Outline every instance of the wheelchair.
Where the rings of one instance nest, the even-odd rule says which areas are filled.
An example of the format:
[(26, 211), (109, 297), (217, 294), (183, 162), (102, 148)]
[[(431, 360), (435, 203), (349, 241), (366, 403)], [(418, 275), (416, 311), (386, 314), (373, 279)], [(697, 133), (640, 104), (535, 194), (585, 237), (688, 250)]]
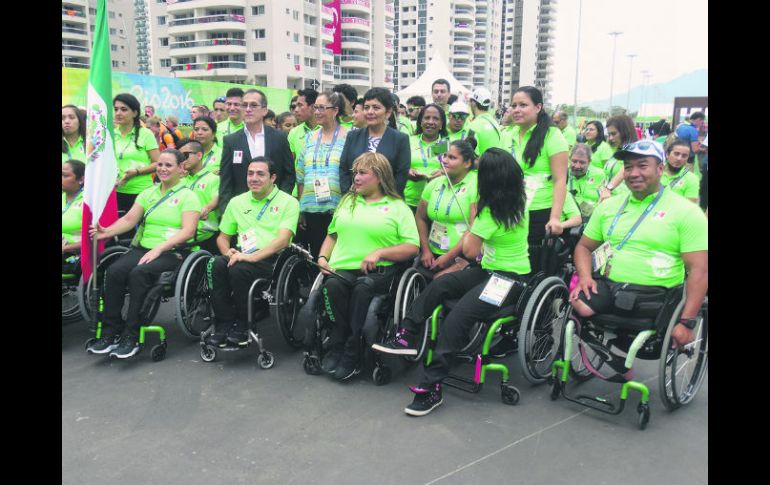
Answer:
[[(693, 331), (694, 341), (675, 350), (672, 346), (672, 332), (680, 317), (685, 303), (684, 286), (678, 286), (667, 291), (655, 317), (645, 318), (633, 318), (612, 314), (601, 314), (586, 318), (570, 315), (563, 330), (563, 336), (552, 368), (551, 385), (551, 399), (555, 400), (562, 396), (568, 400), (608, 414), (619, 414), (623, 411), (630, 389), (639, 392), (641, 396), (637, 409), (637, 421), (640, 429), (644, 431), (650, 419), (649, 389), (644, 383), (631, 380), (629, 374), (637, 357), (644, 360), (659, 360), (659, 389), (664, 406), (671, 411), (691, 402), (700, 388), (707, 370), (708, 350), (708, 296), (704, 301), (697, 317), (697, 324)], [(580, 394), (574, 396), (567, 392), (567, 381), (569, 376), (579, 383), (595, 377), (622, 384), (619, 402), (613, 403), (604, 398)]]
[[(384, 362), (379, 354), (371, 350), (371, 344), (384, 341), (396, 332), (401, 321), (414, 300), (427, 285), (425, 278), (416, 268), (420, 260), (416, 258), (412, 263), (396, 263), (399, 269), (393, 278), (387, 291), (374, 296), (369, 305), (362, 331), (362, 357), (364, 365), (372, 368), (371, 378), (375, 385), (385, 385), (391, 381), (392, 371)], [(297, 326), (304, 330), (304, 346), (303, 368), (308, 375), (322, 374), (321, 361), (329, 349), (329, 335), (332, 327), (323, 304), (321, 290), (325, 276), (320, 272), (316, 277), (308, 293), (308, 297), (299, 311), (297, 322), (301, 322)], [(302, 255), (308, 262), (312, 261), (312, 256), (306, 252)], [(410, 358), (412, 362), (419, 359)]]
[(77, 291), (81, 277), (80, 256), (76, 254), (69, 254), (62, 262), (62, 324), (70, 323), (80, 320), (82, 317), (78, 303)]
[[(149, 324), (157, 314), (161, 303), (166, 302), (174, 296), (176, 304), (176, 321), (184, 333), (189, 336), (200, 332), (201, 328), (211, 326), (206, 321), (208, 314), (201, 311), (203, 295), (198, 295), (202, 288), (200, 284), (200, 275), (205, 279), (205, 263), (212, 255), (206, 250), (193, 251), (188, 246), (174, 251), (183, 259), (176, 270), (163, 272), (158, 277), (157, 281), (148, 293), (140, 310), (140, 318), (141, 322), (139, 340), (140, 346), (144, 347), (147, 333), (158, 333), (160, 342), (151, 348), (151, 359), (156, 362), (163, 360), (167, 351), (166, 331), (162, 326)], [(85, 320), (94, 324), (95, 337), (89, 339), (85, 345), (86, 349), (96, 340), (101, 337), (104, 281), (107, 268), (131, 248), (124, 246), (112, 246), (105, 249), (101, 255), (96, 269), (97, 285), (94, 285), (94, 274), (86, 282), (81, 279), (78, 289), (78, 303), (79, 309)]]
[[(299, 256), (306, 250), (294, 244), (280, 252), (274, 266), (270, 279), (257, 278), (249, 288), (247, 308), (248, 318), (248, 346), (258, 344), (258, 365), (263, 369), (272, 368), (275, 362), (273, 354), (264, 348), (263, 340), (257, 332), (256, 308), (263, 301), (276, 308), (276, 316), (282, 334), (288, 344), (294, 348), (301, 346), (302, 338), (296, 335), (295, 324), (299, 309), (306, 299), (306, 293), (312, 279), (312, 268), (305, 263), (304, 256)], [(202, 263), (201, 275), (193, 277), (197, 282), (197, 293), (192, 291), (191, 296), (197, 303), (198, 312), (201, 316), (207, 315), (208, 326), (199, 333), (201, 350), (200, 354), (203, 361), (211, 362), (216, 359), (218, 351), (235, 351), (246, 347), (214, 347), (207, 342), (208, 337), (214, 333), (213, 319), (205, 267), (206, 263)]]

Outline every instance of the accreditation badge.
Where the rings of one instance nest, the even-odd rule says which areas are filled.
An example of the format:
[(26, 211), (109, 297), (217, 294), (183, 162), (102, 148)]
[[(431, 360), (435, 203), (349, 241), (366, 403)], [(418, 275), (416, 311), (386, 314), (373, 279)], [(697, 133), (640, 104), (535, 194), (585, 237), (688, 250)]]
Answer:
[(431, 230), (429, 236), (429, 244), (442, 250), (449, 250), (449, 240), (447, 231), (447, 227), (443, 224), (435, 221), (432, 223)]
[(511, 289), (515, 283), (515, 281), (500, 275), (493, 273), (479, 297), (479, 299), (487, 303), (500, 307), (507, 297)]
[(595, 250), (594, 250), (592, 254), (593, 272), (602, 272), (606, 276), (609, 270), (609, 262), (613, 254), (613, 250), (609, 241), (606, 241)]
[(328, 177), (318, 177), (314, 182), (314, 190), (315, 198), (317, 203), (327, 202), (331, 200), (331, 193), (329, 184)]
[(242, 253), (247, 254), (254, 253), (257, 249), (257, 239), (256, 234), (254, 228), (252, 228), (238, 235), (239, 240), (239, 244)]
[(241, 164), (242, 162), (243, 155), (243, 151), (234, 151), (233, 154), (233, 163), (236, 164)]

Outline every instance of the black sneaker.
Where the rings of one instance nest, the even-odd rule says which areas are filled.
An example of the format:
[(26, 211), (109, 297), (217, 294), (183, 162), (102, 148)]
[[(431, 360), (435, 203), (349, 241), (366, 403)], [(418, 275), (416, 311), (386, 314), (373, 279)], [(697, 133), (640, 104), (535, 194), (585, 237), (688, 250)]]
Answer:
[(116, 336), (106, 337), (102, 337), (97, 340), (88, 347), (87, 350), (88, 353), (97, 354), (107, 354), (114, 350), (118, 347), (119, 343), (119, 337), (117, 334)]
[(323, 358), (321, 364), (321, 369), (325, 372), (329, 374), (334, 374), (337, 368), (340, 363), (343, 353), (342, 349), (338, 349), (332, 348), (326, 354)]
[(249, 336), (247, 331), (243, 325), (235, 324), (229, 333), (226, 340), (227, 344), (228, 344), (240, 347), (248, 345)]
[(347, 380), (360, 372), (359, 366), (359, 359), (357, 355), (345, 352), (343, 353), (339, 363), (336, 367), (334, 374), (332, 374), (335, 379), (341, 381)]
[(488, 355), (492, 357), (499, 358), (503, 358), (514, 353), (518, 351), (518, 337), (503, 336), (501, 340), (490, 348)]
[(407, 330), (402, 328), (398, 330), (396, 334), (391, 338), (382, 343), (372, 345), (372, 349), (383, 353), (397, 355), (409, 355), (416, 356), (418, 353), (415, 343), (416, 336), (411, 335)]
[(435, 384), (435, 388), (431, 385), (432, 389), (424, 389), (416, 387), (410, 387), (410, 390), (415, 394), (413, 402), (403, 410), (405, 413), (412, 416), (423, 416), (428, 414), (434, 409), (443, 403), (441, 384)]
[(227, 325), (221, 324), (223, 325), (219, 325), (220, 329), (215, 328), (215, 332), (208, 337), (208, 341), (209, 345), (216, 347), (225, 347), (227, 344), (227, 339), (229, 334), (235, 326), (235, 324)]
[(115, 357), (121, 359), (126, 359), (132, 357), (138, 353), (141, 349), (138, 339), (129, 335), (125, 335), (120, 339), (120, 343), (116, 349), (109, 354), (110, 357)]

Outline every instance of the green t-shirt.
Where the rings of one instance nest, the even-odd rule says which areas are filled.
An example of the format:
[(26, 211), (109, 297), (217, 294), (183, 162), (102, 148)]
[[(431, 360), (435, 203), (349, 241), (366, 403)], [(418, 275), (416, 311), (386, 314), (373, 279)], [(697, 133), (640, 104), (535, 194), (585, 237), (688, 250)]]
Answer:
[(700, 183), (697, 175), (685, 167), (681, 170), (679, 174), (672, 176), (666, 173), (665, 168), (662, 175), (660, 183), (672, 190), (676, 193), (686, 198), (699, 199)]
[[(299, 216), (299, 202), (293, 197), (281, 191), (275, 186), (268, 196), (260, 200), (255, 199), (250, 191), (239, 195), (232, 198), (226, 209), (219, 226), (221, 232), (230, 236), (237, 235), (241, 236), (245, 235), (253, 240), (256, 249), (261, 249), (277, 238), (280, 229), (287, 229), (295, 235)], [(241, 240), (239, 236), (238, 247), (242, 249)]]
[(467, 126), (474, 132), (477, 143), (475, 151), (477, 156), (481, 156), (488, 148), (498, 147), (502, 148), (500, 128), (492, 113), (485, 112), (475, 117)]
[(66, 198), (66, 194), (62, 191), (62, 240), (69, 244), (81, 241), (82, 210), (83, 212), (83, 191), (81, 190), (76, 196), (70, 204), (67, 204)]
[[(119, 169), (118, 177), (122, 178), (127, 170), (140, 169), (149, 166), (151, 162), (148, 152), (158, 148), (158, 144), (152, 132), (146, 128), (139, 128), (139, 135), (136, 145), (134, 139), (135, 127), (127, 135), (122, 136), (119, 129), (116, 129), (114, 134), (115, 152)], [(153, 185), (152, 174), (144, 174), (132, 178), (123, 186), (117, 188), (117, 192), (127, 194), (137, 194)]]
[(593, 240), (602, 242), (606, 240), (609, 228), (625, 200), (629, 200), (610, 238), (614, 254), (611, 259), (609, 279), (613, 281), (652, 286), (674, 287), (684, 282), (685, 268), (680, 254), (708, 250), (708, 232), (707, 219), (699, 207), (671, 190), (666, 189), (658, 203), (642, 222), (621, 250), (617, 251), (617, 246), (656, 196), (656, 192), (639, 201), (630, 194), (626, 196), (614, 196), (598, 205), (584, 231), (584, 235)]
[(347, 121), (340, 121), (340, 126), (344, 127), (345, 128), (349, 131), (353, 129), (354, 125), (352, 118), (351, 121), (345, 122)]
[[(197, 196), (186, 186), (185, 181), (182, 180), (172, 188), (173, 194), (165, 198), (162, 203), (156, 206), (143, 222), (144, 227), (141, 239), (139, 243), (142, 248), (153, 249), (174, 236), (182, 227), (182, 213), (192, 211), (200, 213), (201, 206)], [(166, 195), (160, 193), (161, 185), (159, 184), (146, 189), (137, 196), (135, 203), (142, 207), (145, 213)]]
[(67, 147), (67, 151), (62, 153), (62, 165), (66, 162), (71, 159), (78, 160), (84, 163), (86, 162), (85, 145), (83, 138), (80, 136), (74, 146), (69, 144), (69, 143), (64, 137), (63, 139)]
[(456, 140), (463, 140), (467, 138), (469, 131), (467, 127), (467, 123), (460, 131), (452, 132), (448, 131), (448, 135), (447, 139), (448, 143), (450, 143)]
[[(435, 254), (441, 255), (446, 253), (457, 244), (468, 228), (463, 217), (470, 218), (470, 204), (475, 204), (478, 199), (477, 184), (477, 174), (476, 170), (471, 170), (460, 182), (454, 185), (454, 197), (444, 175), (427, 183), (420, 199), (427, 203), (426, 214), (430, 220), (445, 227), (447, 231), (441, 231), (439, 226), (433, 224), (428, 228), (430, 237), (433, 233), (433, 238), (429, 237), (430, 250)], [(444, 234), (447, 239), (442, 239), (442, 235)], [(462, 213), (458, 206), (462, 206)], [(434, 235), (433, 228), (437, 229)]]
[(506, 229), (504, 225), (499, 224), (494, 220), (488, 207), (486, 207), (476, 216), (471, 229), (471, 233), (483, 239), (483, 257), (481, 263), (483, 269), (496, 270), (526, 274), (530, 273), (531, 269), (529, 261), (528, 245), (527, 241), (528, 233), (528, 212), (524, 211), (523, 217), (519, 224)]
[(605, 141), (601, 141), (603, 142), (597, 147), (591, 146), (592, 150), (592, 154), (591, 158), (590, 165), (597, 168), (602, 169), (604, 168), (607, 162), (613, 155), (615, 150)]
[(399, 131), (408, 135), (408, 136), (412, 136), (414, 133), (414, 129), (410, 118), (406, 116), (397, 116), (397, 124)]
[[(385, 196), (382, 200), (372, 203), (367, 203), (362, 196), (356, 196), (355, 209), (351, 212), (353, 195), (344, 197), (334, 214), (328, 229), (328, 234), (337, 234), (337, 239), (329, 261), (329, 266), (335, 269), (346, 270), (358, 270), (364, 258), (375, 250), (407, 243), (420, 247), (419, 236), (414, 216), (410, 209), (402, 200)], [(392, 262), (381, 260), (376, 266), (391, 266)]]
[(291, 150), (295, 158), (295, 164), (305, 145), (305, 140), (308, 133), (313, 132), (321, 128), (321, 126), (317, 125), (312, 129), (309, 128), (306, 122), (301, 123), (303, 124), (298, 125), (291, 130), (288, 135), (288, 142)]
[(232, 134), (244, 128), (244, 122), (243, 120), (237, 125), (232, 122), (229, 117), (224, 121), (217, 123), (217, 132), (219, 143), (218, 143), (221, 147), (223, 143), (223, 138), (228, 135)]
[[(429, 175), (437, 170), (441, 170), (441, 166), (437, 156), (432, 153), (432, 146), (443, 141), (440, 137), (434, 142), (428, 143), (422, 140), (422, 135), (414, 135), (410, 137), (411, 163), (410, 168), (415, 170), (422, 174)], [(404, 199), (409, 206), (416, 207), (427, 182), (424, 180), (417, 181), (407, 180), (404, 192)]]
[[(588, 217), (597, 203), (600, 196), (600, 189), (603, 185), (605, 181), (605, 174), (602, 170), (589, 164), (586, 174), (580, 178), (576, 178), (570, 173), (568, 178), (567, 187), (568, 191), (572, 193), (574, 191), (574, 198), (579, 206), (584, 217)], [(565, 200), (573, 197), (568, 196)]]
[[(607, 162), (604, 168), (605, 178), (605, 184), (609, 183), (618, 172), (623, 170), (624, 168), (623, 162), (614, 158), (613, 155)], [(621, 179), (617, 186), (612, 190), (612, 196), (622, 195), (626, 195), (630, 193), (623, 179)]]
[(222, 148), (223, 148), (221, 144), (214, 143), (211, 148), (208, 152), (204, 153), (202, 160), (203, 160), (203, 168), (212, 171), (220, 170), (221, 161), (222, 157)]
[(550, 126), (544, 140), (544, 144), (535, 160), (535, 164), (531, 167), (524, 160), (524, 154), (525, 148), (531, 137), (534, 130), (537, 125), (533, 125), (525, 134), (523, 140), (519, 142), (520, 126), (514, 126), (511, 135), (511, 151), (524, 171), (529, 211), (551, 208), (553, 204), (553, 182), (551, 178), (550, 158), (556, 154), (568, 151), (568, 146), (566, 141), (558, 128), (554, 126)]
[(561, 131), (568, 145), (570, 150), (573, 148), (577, 141), (577, 133), (574, 127), (568, 124), (565, 128)]
[[(185, 184), (196, 194), (201, 205), (201, 209), (211, 202), (218, 195), (219, 191), (220, 180), (219, 176), (213, 174), (211, 168), (205, 168), (194, 175), (188, 175), (184, 180)], [(218, 230), (218, 212), (216, 208), (210, 211), (206, 219), (199, 220), (197, 231), (197, 240), (202, 241), (214, 236)]]

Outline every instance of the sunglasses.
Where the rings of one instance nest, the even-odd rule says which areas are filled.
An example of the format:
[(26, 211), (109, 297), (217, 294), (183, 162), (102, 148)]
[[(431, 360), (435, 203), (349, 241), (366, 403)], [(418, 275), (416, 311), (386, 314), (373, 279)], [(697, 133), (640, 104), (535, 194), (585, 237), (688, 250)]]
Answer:
[(220, 102), (224, 103), (226, 99), (224, 96), (220, 96), (215, 99), (215, 103)]
[(464, 119), (468, 118), (469, 115), (464, 113), (450, 113), (449, 115), (454, 118), (457, 119)]

